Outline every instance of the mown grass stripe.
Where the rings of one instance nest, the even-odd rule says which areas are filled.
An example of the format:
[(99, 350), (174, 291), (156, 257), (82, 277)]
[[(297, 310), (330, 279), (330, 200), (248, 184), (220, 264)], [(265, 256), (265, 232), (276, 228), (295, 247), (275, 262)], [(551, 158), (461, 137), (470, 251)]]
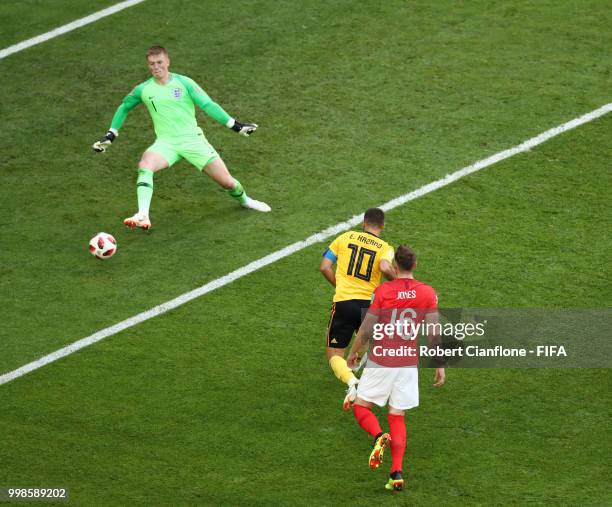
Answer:
[(107, 8), (66, 24), (47, 32), (0, 50), (0, 59), (3, 59), (11, 55), (74, 30), (99, 20), (105, 17), (116, 13), (127, 8), (145, 1), (146, 0), (127, 0)]
[[(308, 237), (256, 260), (221, 277), (211, 281), (193, 290), (102, 330), (0, 376), (0, 386), (35, 370), (120, 332), (171, 310), (228, 284), (275, 262), (331, 237), (360, 223), (363, 215), (359, 214)], [(386, 212), (450, 184), (462, 178), (513, 156), (527, 151), (565, 132), (596, 119), (612, 111), (612, 102), (597, 109), (544, 132), (516, 146), (487, 157), (437, 180), (380, 205)]]

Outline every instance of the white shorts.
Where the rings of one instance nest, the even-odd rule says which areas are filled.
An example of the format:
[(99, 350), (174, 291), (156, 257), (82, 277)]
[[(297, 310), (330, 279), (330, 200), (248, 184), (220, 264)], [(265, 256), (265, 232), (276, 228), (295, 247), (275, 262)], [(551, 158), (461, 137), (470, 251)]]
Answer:
[(418, 373), (418, 367), (393, 368), (377, 367), (370, 367), (366, 366), (357, 387), (357, 396), (363, 400), (371, 402), (382, 407), (388, 403), (391, 407), (400, 410), (406, 410), (419, 406)]

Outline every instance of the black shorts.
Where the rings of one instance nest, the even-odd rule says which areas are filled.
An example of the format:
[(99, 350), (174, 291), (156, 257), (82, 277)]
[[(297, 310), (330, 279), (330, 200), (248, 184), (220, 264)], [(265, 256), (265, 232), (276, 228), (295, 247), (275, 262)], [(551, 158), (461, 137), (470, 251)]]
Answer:
[(328, 328), (327, 337), (327, 347), (334, 348), (344, 349), (348, 346), (354, 333), (359, 329), (362, 319), (370, 305), (370, 300), (360, 300), (354, 299), (352, 300), (341, 301), (332, 303), (331, 312)]

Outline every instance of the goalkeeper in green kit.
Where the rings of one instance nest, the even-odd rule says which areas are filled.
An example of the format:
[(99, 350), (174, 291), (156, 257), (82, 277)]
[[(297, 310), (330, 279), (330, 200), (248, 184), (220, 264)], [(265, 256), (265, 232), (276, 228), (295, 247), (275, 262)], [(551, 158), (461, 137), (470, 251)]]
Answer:
[(93, 144), (95, 152), (104, 152), (115, 139), (130, 110), (142, 103), (146, 106), (152, 119), (157, 138), (153, 144), (144, 152), (138, 165), (137, 193), (139, 210), (135, 215), (124, 220), (124, 224), (131, 228), (139, 227), (145, 229), (150, 229), (149, 208), (153, 193), (153, 177), (155, 172), (171, 166), (183, 158), (208, 175), (244, 207), (263, 212), (272, 210), (267, 204), (248, 197), (240, 182), (231, 176), (225, 164), (213, 147), (209, 144), (196, 120), (195, 105), (199, 106), (208, 116), (238, 133), (249, 137), (257, 128), (257, 124), (242, 124), (235, 120), (207, 95), (197, 83), (185, 76), (168, 72), (170, 62), (166, 48), (154, 46), (147, 51), (147, 62), (153, 77), (135, 87), (118, 108), (112, 120), (110, 129), (102, 139)]

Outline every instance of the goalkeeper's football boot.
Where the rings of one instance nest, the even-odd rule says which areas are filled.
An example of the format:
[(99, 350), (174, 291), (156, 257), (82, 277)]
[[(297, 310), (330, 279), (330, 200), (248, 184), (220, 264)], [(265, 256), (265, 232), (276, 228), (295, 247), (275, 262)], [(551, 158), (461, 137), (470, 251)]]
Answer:
[(140, 213), (136, 213), (134, 216), (127, 218), (123, 221), (124, 225), (132, 229), (137, 228), (141, 228), (147, 230), (151, 228), (151, 223), (148, 216), (144, 215)]
[(356, 398), (357, 390), (357, 382), (355, 382), (355, 383), (348, 387), (346, 396), (345, 397), (343, 403), (343, 409), (344, 411), (348, 411), (350, 410), (353, 403)]
[(370, 469), (374, 470), (378, 468), (382, 463), (384, 451), (389, 444), (391, 440), (391, 436), (387, 433), (381, 433), (375, 440), (373, 449), (370, 455), (369, 461), (369, 465)]
[(247, 197), (246, 201), (241, 205), (246, 208), (251, 209), (262, 212), (271, 212), (271, 207), (267, 204), (261, 201), (258, 201), (249, 197)]
[(387, 490), (398, 491), (402, 491), (404, 488), (404, 480), (401, 471), (395, 471), (390, 474), (390, 477), (385, 487)]

